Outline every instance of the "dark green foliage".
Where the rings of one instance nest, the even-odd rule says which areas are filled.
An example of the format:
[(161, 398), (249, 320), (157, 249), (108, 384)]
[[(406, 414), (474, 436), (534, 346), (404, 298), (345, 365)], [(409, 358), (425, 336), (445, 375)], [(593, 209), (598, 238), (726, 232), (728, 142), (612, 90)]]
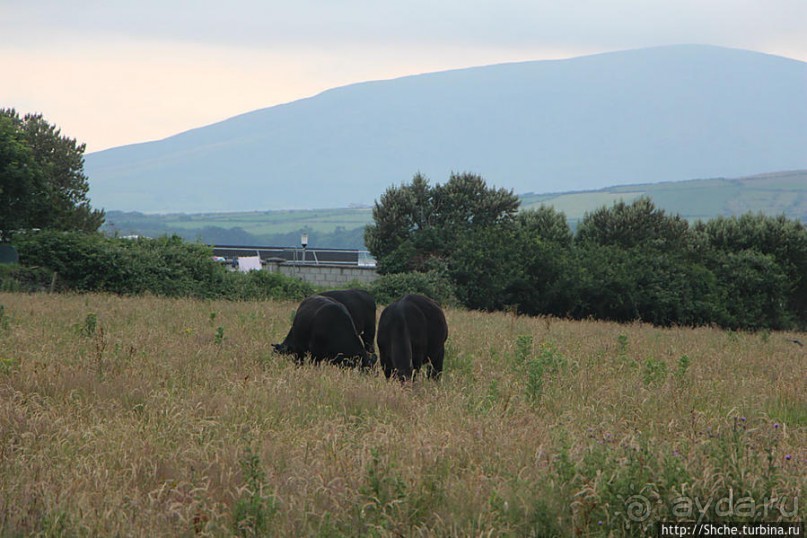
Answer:
[(78, 291), (104, 291), (123, 294), (138, 294), (148, 292), (158, 295), (175, 296), (191, 295), (202, 297), (214, 297), (222, 287), (225, 271), (212, 261), (212, 252), (207, 246), (184, 242), (175, 236), (156, 239), (111, 239), (98, 234), (85, 234), (74, 232), (43, 232), (21, 236), (17, 241), (21, 263), (28, 266), (46, 267), (57, 273), (60, 287)]
[(667, 215), (664, 210), (658, 209), (648, 197), (640, 197), (630, 204), (620, 201), (614, 204), (611, 208), (603, 207), (591, 213), (587, 213), (577, 227), (576, 240), (580, 243), (589, 243), (627, 248), (641, 247), (680, 251), (686, 249), (689, 243), (689, 227), (687, 222), (678, 215)]
[(519, 335), (516, 340), (516, 350), (513, 360), (515, 369), (521, 372), (521, 376), (525, 381), (525, 392), (528, 399), (533, 402), (539, 401), (543, 394), (545, 380), (549, 381), (551, 377), (556, 375), (560, 372), (566, 370), (567, 364), (566, 360), (551, 343), (542, 343), (537, 351), (534, 348), (533, 336), (529, 335)]
[(569, 265), (569, 255), (571, 247), (571, 234), (562, 213), (556, 213), (552, 210), (544, 210), (541, 215), (555, 221), (550, 228), (541, 227), (535, 220), (529, 221), (539, 214), (532, 214), (524, 221), (505, 221), (494, 225), (472, 228), (456, 238), (456, 248), (448, 259), (448, 275), (454, 283), (458, 300), (469, 308), (484, 310), (516, 309), (520, 313), (567, 315), (576, 299), (568, 294), (570, 288), (561, 285), (574, 271)]
[(643, 370), (643, 380), (646, 385), (659, 385), (663, 384), (667, 377), (667, 364), (660, 360), (651, 357), (645, 360)]
[(266, 271), (251, 271), (245, 274), (241, 273), (229, 272), (225, 273), (225, 285), (222, 293), (222, 297), (237, 300), (263, 300), (274, 299), (278, 300), (287, 299), (300, 300), (316, 292), (314, 287), (306, 282), (278, 273)]
[(426, 179), (422, 175), (417, 174), (410, 185), (403, 184), (399, 187), (389, 187), (375, 204), (373, 210), (373, 216), (374, 224), (367, 226), (365, 233), (365, 243), (370, 251), (380, 263), (380, 270), (385, 271), (384, 264), (386, 259), (405, 243), (410, 242), (413, 236), (429, 227), (431, 215), (430, 188)]
[(523, 261), (523, 251), (519, 250), (520, 237), (512, 224), (474, 228), (457, 237), (456, 248), (448, 262), (448, 272), (455, 286), (458, 300), (464, 305), (470, 308), (484, 310), (500, 310), (520, 302), (517, 292), (526, 278)]
[(554, 242), (536, 235), (531, 231), (522, 229), (518, 236), (521, 270), (510, 274), (511, 278), (508, 289), (511, 303), (521, 313), (532, 315), (544, 314), (565, 317), (572, 315), (580, 302), (580, 284), (583, 280), (580, 266), (574, 256), (575, 253), (571, 245)]
[[(785, 218), (751, 215), (696, 224), (693, 228), (678, 215), (668, 215), (645, 196), (627, 204), (623, 200), (585, 215), (573, 235), (563, 214), (545, 206), (515, 214), (519, 202), (505, 191), (487, 189), (481, 177), (465, 174), (433, 188), (418, 174), (410, 184), (388, 189), (373, 209), (374, 224), (367, 227), (365, 238), (369, 248), (379, 261), (382, 273), (432, 272), (447, 278), (458, 303), (477, 310), (515, 310), (524, 314), (604, 319), (626, 322), (638, 320), (662, 326), (715, 324), (732, 329), (782, 329), (807, 326), (807, 232), (802, 224)], [(425, 282), (425, 276), (394, 276), (390, 281)]]
[[(719, 218), (696, 225), (695, 230), (700, 236), (700, 241), (713, 251), (718, 269), (726, 269), (726, 260), (721, 258), (722, 254), (739, 254), (744, 251), (750, 251), (768, 256), (777, 268), (773, 276), (777, 279), (784, 274), (788, 285), (786, 302), (788, 311), (794, 316), (801, 326), (807, 326), (807, 229), (800, 221), (786, 219), (784, 216), (770, 217), (760, 214), (749, 213), (739, 217)], [(753, 265), (760, 267), (768, 262), (759, 260), (755, 263), (750, 263), (747, 256), (735, 260), (746, 266)]]
[(544, 206), (517, 216), (518, 199), (512, 192), (488, 187), (482, 178), (472, 174), (452, 175), (447, 183), (431, 187), (426, 179), (417, 174), (411, 183), (388, 189), (376, 204), (373, 211), (374, 224), (367, 227), (365, 241), (370, 251), (377, 259), (381, 273), (425, 272), (436, 269), (451, 280), (454, 293), (461, 304), (473, 309), (496, 310), (514, 307), (529, 313), (538, 313), (537, 303), (546, 302), (548, 283), (558, 276), (558, 263), (546, 257), (546, 251), (556, 249), (558, 253), (571, 247), (572, 236), (564, 215)]
[(520, 231), (528, 237), (539, 238), (545, 243), (562, 247), (567, 247), (571, 246), (574, 236), (569, 226), (565, 215), (552, 207), (542, 205), (537, 208), (521, 211), (516, 218), (516, 222)]
[(147, 293), (172, 297), (189, 296), (202, 298), (257, 299), (300, 299), (315, 292), (313, 287), (299, 280), (266, 271), (256, 271), (245, 274), (229, 272), (219, 264), (213, 261), (211, 248), (200, 244), (185, 242), (176, 236), (153, 239), (130, 239), (108, 238), (100, 234), (87, 234), (72, 232), (41, 231), (37, 233), (17, 235), (16, 243), (24, 271), (40, 276), (43, 271), (59, 290), (107, 292), (129, 295)]
[(447, 260), (458, 249), (457, 241), (466, 234), (513, 220), (519, 206), (518, 196), (504, 189), (489, 188), (481, 177), (473, 174), (452, 174), (448, 182), (431, 187), (426, 179), (418, 173), (409, 184), (388, 188), (375, 205), (373, 211), (373, 224), (367, 226), (365, 233), (365, 244), (378, 261), (380, 273), (428, 270), (433, 260)]
[[(666, 215), (645, 198), (628, 205), (621, 202), (588, 215), (574, 236), (563, 214), (545, 207), (515, 215), (518, 202), (508, 191), (487, 189), (481, 177), (466, 174), (452, 176), (448, 184), (432, 187), (419, 175), (411, 184), (389, 189), (375, 209), (376, 224), (367, 228), (366, 236), (381, 264), (382, 277), (367, 288), (380, 304), (389, 303), (408, 293), (423, 293), (446, 305), (457, 304), (481, 310), (514, 310), (524, 314), (604, 319), (626, 322), (638, 320), (662, 326), (715, 324), (732, 329), (784, 329), (807, 326), (807, 232), (801, 223), (753, 214), (690, 226), (677, 216)], [(0, 268), (0, 288), (7, 291), (66, 290), (236, 299), (302, 299), (316, 290), (299, 280), (271, 272), (232, 273), (212, 260), (210, 247), (173, 237), (129, 240), (75, 232), (44, 231), (16, 234), (15, 243), (22, 263)]]
[(0, 264), (0, 291), (13, 292), (26, 292), (45, 291), (49, 289), (53, 279), (53, 273), (46, 268), (38, 267), (27, 267), (19, 265)]
[(87, 196), (89, 188), (88, 179), (83, 172), (85, 146), (61, 134), (60, 130), (46, 121), (40, 114), (28, 114), (21, 118), (14, 109), (0, 109), (0, 238), (8, 239), (14, 230), (34, 228), (83, 231), (88, 232), (96, 231), (104, 221), (104, 212), (91, 209)]
[(714, 321), (718, 315), (722, 295), (716, 278), (708, 269), (680, 255), (649, 251), (641, 248), (625, 249), (613, 246), (586, 245), (577, 247), (575, 251), (577, 266), (580, 270), (576, 284), (580, 299), (572, 314), (579, 318), (591, 317), (625, 322), (639, 320), (659, 325), (699, 325)]
[(28, 227), (28, 216), (33, 211), (34, 200), (34, 194), (39, 188), (40, 179), (31, 149), (26, 143), (24, 136), (4, 110), (0, 110), (0, 240), (7, 240), (13, 230)]
[(790, 327), (792, 315), (787, 308), (792, 285), (782, 267), (778, 265), (773, 257), (756, 251), (746, 250), (735, 253), (729, 252), (718, 252), (713, 262), (715, 271), (724, 299), (721, 303), (723, 309), (723, 314), (718, 320), (722, 326), (737, 329), (784, 329)]
[(423, 294), (435, 300), (443, 306), (455, 304), (456, 300), (453, 290), (453, 283), (438, 271), (430, 271), (423, 273), (400, 273), (383, 275), (369, 286), (368, 290), (375, 298), (378, 304), (388, 304), (397, 300), (406, 294), (415, 293)]
[(807, 289), (803, 275), (807, 274), (807, 233), (801, 224), (784, 218), (748, 215), (729, 219), (720, 218), (705, 224), (699, 223), (692, 229), (677, 216), (668, 216), (655, 208), (650, 200), (642, 198), (629, 205), (619, 202), (610, 209), (603, 208), (587, 216), (577, 230), (575, 253), (581, 270), (576, 281), (580, 286), (578, 307), (573, 314), (578, 317), (589, 316), (620, 321), (640, 320), (659, 325), (699, 325), (713, 323), (736, 329), (789, 328), (795, 320), (804, 326)]

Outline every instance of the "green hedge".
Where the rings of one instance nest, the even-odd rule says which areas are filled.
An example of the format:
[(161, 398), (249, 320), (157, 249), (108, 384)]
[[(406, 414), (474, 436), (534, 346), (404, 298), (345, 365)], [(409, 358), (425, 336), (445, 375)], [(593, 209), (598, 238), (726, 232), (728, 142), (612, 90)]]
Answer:
[(0, 291), (9, 292), (29, 292), (46, 291), (56, 284), (53, 280), (53, 272), (45, 268), (37, 267), (27, 267), (16, 264), (0, 264)]
[(437, 271), (430, 271), (425, 273), (412, 272), (408, 273), (398, 273), (382, 275), (368, 287), (367, 291), (371, 293), (379, 304), (389, 304), (409, 293), (418, 293), (431, 297), (444, 306), (457, 304), (452, 282)]
[(266, 272), (232, 273), (213, 259), (211, 247), (187, 242), (176, 236), (153, 239), (132, 239), (111, 238), (98, 234), (86, 234), (71, 232), (42, 231), (37, 233), (16, 236), (14, 241), (20, 256), (21, 271), (41, 276), (47, 284), (56, 272), (57, 289), (84, 292), (107, 292), (126, 295), (149, 293), (161, 296), (177, 297), (222, 298), (237, 300), (258, 299), (300, 299), (315, 292), (313, 287), (296, 279)]
[[(786, 329), (805, 326), (805, 314), (800, 309), (800, 294), (805, 285), (799, 248), (785, 254), (748, 248), (735, 250), (702, 246), (689, 250), (652, 248), (646, 244), (633, 247), (588, 243), (560, 248), (513, 234), (511, 242), (493, 234), (476, 234), (474, 240), (462, 243), (462, 252), (444, 265), (432, 259), (430, 271), (386, 274), (367, 287), (379, 304), (388, 304), (408, 293), (422, 293), (444, 304), (492, 310), (510, 307), (527, 314), (604, 319), (625, 322), (639, 320), (658, 325), (714, 325), (734, 329)], [(236, 274), (213, 260), (211, 247), (173, 237), (131, 240), (71, 232), (44, 231), (16, 236), (14, 243), (20, 255), (20, 265), (0, 265), (0, 291), (54, 291), (105, 292), (128, 295), (148, 293), (172, 297), (221, 298), (234, 300), (301, 299), (318, 291), (315, 287), (297, 279), (265, 271)], [(507, 256), (502, 245), (519, 245), (518, 256)]]

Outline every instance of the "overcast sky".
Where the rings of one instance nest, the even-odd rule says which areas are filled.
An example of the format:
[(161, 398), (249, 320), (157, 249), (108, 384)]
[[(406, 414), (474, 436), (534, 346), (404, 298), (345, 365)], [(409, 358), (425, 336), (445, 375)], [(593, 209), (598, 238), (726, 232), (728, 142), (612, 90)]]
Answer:
[(807, 61), (807, 0), (318, 0), (73, 0), (0, 0), (0, 107), (14, 107), (21, 113), (38, 112), (69, 136), (87, 144), (88, 152), (126, 144), (158, 139), (242, 113), (302, 98), (345, 84), (455, 68), (514, 61), (564, 58), (607, 51), (685, 43), (709, 44), (760, 51)]

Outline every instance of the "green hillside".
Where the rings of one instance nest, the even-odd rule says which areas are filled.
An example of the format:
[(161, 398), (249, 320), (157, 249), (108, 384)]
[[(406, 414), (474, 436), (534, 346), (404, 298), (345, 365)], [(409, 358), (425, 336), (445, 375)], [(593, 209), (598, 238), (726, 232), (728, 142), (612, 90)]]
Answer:
[(542, 204), (551, 205), (564, 212), (571, 221), (579, 220), (587, 212), (621, 199), (629, 201), (641, 196), (650, 196), (656, 205), (672, 213), (677, 213), (690, 220), (705, 220), (719, 216), (739, 215), (751, 211), (774, 215), (784, 214), (789, 218), (807, 222), (807, 171), (803, 170), (732, 179), (721, 178), (620, 186), (593, 191), (547, 194), (528, 194), (522, 196), (522, 207), (527, 208)]
[[(784, 214), (789, 218), (807, 223), (807, 169), (734, 179), (718, 178), (621, 186), (592, 191), (522, 195), (522, 208), (536, 207), (542, 204), (550, 205), (565, 213), (571, 223), (579, 221), (586, 213), (619, 200), (630, 201), (641, 196), (650, 196), (657, 206), (671, 213), (677, 213), (689, 220), (706, 220), (719, 216), (739, 215), (750, 211), (774, 215)], [(109, 211), (104, 230), (109, 233), (155, 236), (176, 233), (188, 239), (220, 244), (296, 245), (302, 230), (309, 233), (312, 247), (362, 248), (362, 228), (372, 220), (372, 208), (339, 208), (341, 209), (285, 210), (278, 211), (148, 215), (134, 212)]]

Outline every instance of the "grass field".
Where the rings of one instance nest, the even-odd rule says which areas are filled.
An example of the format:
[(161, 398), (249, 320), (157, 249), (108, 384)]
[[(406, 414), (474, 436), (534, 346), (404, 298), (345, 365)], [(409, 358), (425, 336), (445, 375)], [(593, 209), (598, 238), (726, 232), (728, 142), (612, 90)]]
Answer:
[(295, 210), (281, 210), (265, 212), (227, 213), (217, 213), (190, 215), (169, 215), (163, 216), (163, 222), (167, 225), (190, 229), (196, 229), (208, 226), (233, 227), (240, 227), (248, 232), (256, 235), (292, 232), (306, 227), (314, 231), (331, 232), (339, 225), (348, 229), (362, 227), (371, 222), (371, 208), (344, 208), (342, 209)]
[(277, 234), (297, 231), (304, 228), (321, 232), (332, 232), (338, 227), (349, 229), (362, 227), (372, 221), (371, 208), (342, 208), (337, 209), (256, 211), (250, 212), (183, 214), (148, 215), (125, 213), (112, 213), (113, 218), (136, 228), (138, 224), (157, 225), (188, 230), (200, 230), (206, 227), (234, 228), (238, 227), (253, 235)]
[(659, 520), (800, 521), (807, 511), (807, 350), (791, 340), (807, 341), (807, 334), (725, 332), (717, 329), (659, 328), (448, 310), (449, 336), (445, 376), (440, 382), (421, 380), (405, 385), (387, 381), (376, 371), (369, 374), (327, 366), (297, 366), (271, 349), (286, 334), (295, 304), (282, 302), (216, 302), (90, 295), (0, 294), (0, 536), (251, 536), (645, 536)]

